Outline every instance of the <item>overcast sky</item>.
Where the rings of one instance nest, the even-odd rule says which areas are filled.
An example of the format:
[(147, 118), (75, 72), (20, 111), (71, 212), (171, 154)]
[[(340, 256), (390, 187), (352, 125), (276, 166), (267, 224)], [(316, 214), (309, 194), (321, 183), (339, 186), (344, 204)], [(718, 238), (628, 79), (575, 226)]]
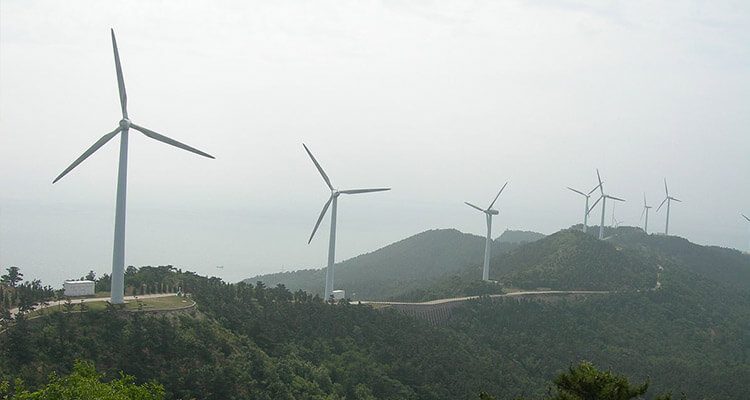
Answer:
[[(109, 29), (116, 30), (132, 121), (217, 156), (213, 161), (130, 132), (126, 265), (173, 265), (235, 281), (261, 273), (324, 266), (327, 255), (328, 217), (310, 246), (306, 242), (329, 192), (301, 145), (308, 144), (337, 188), (392, 187), (392, 191), (339, 198), (337, 262), (432, 228), (449, 228), (484, 235), (484, 216), (463, 204), (464, 200), (487, 206), (504, 182), (510, 181), (497, 204), (501, 214), (493, 220), (494, 237), (510, 228), (552, 233), (582, 221), (583, 199), (564, 188), (593, 189), (599, 167), (608, 193), (628, 200), (616, 206), (615, 217), (626, 225), (639, 225), (644, 192), (654, 207), (664, 198), (663, 178), (667, 178), (671, 194), (684, 201), (671, 206), (670, 232), (698, 242), (748, 250), (748, 224), (739, 213), (750, 213), (750, 136), (750, 3), (743, 1), (373, 1), (60, 1), (0, 0), (0, 268), (18, 265), (26, 276), (60, 288), (63, 279), (111, 271), (118, 142), (113, 140), (60, 181), (51, 181), (101, 136), (117, 127), (120, 111)], [(666, 212), (651, 210), (650, 229), (663, 231)], [(601, 211), (597, 208), (591, 218), (598, 224)], [(611, 222), (611, 204), (605, 220)]]

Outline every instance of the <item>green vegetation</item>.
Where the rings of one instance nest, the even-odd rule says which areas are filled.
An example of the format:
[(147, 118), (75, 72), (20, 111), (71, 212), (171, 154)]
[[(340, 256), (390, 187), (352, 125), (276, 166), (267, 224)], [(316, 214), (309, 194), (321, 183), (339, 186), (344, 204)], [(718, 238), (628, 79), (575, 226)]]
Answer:
[(738, 250), (711, 246), (703, 246), (692, 243), (685, 239), (677, 236), (647, 235), (640, 228), (626, 227), (622, 227), (612, 230), (610, 241), (615, 245), (633, 254), (670, 268), (698, 274), (705, 278), (740, 289), (750, 290), (750, 256), (743, 254)]
[(619, 251), (609, 243), (603, 242), (579, 231), (570, 229), (561, 231), (537, 241), (517, 248), (506, 255), (493, 258), (490, 271), (490, 277), (499, 281), (505, 285), (527, 289), (542, 287), (558, 290), (642, 290), (655, 287), (658, 266)]
[(498, 242), (509, 243), (515, 243), (520, 244), (531, 243), (544, 238), (546, 235), (536, 232), (530, 231), (510, 230), (506, 230), (494, 241)]
[[(517, 286), (613, 290), (608, 294), (591, 295), (488, 298), (484, 296), (452, 308), (442, 325), (432, 325), (399, 313), (388, 307), (378, 308), (346, 302), (326, 304), (316, 295), (278, 285), (271, 287), (260, 282), (231, 284), (169, 267), (150, 267), (131, 270), (130, 278), (144, 287), (156, 285), (151, 279), (183, 288), (197, 303), (197, 308), (162, 314), (122, 312), (113, 307), (85, 312), (52, 313), (30, 321), (22, 316), (0, 336), (0, 382), (22, 379), (31, 390), (44, 388), (48, 374), (69, 375), (75, 359), (95, 361), (106, 381), (120, 378), (120, 372), (137, 377), (136, 383), (161, 382), (165, 399), (297, 399), (475, 399), (482, 389), (487, 399), (545, 398), (566, 399), (588, 398), (572, 390), (575, 382), (613, 383), (626, 397), (643, 389), (626, 383), (649, 381), (651, 393), (686, 393), (688, 398), (724, 400), (743, 398), (750, 389), (750, 292), (721, 282), (724, 266), (714, 264), (714, 276), (704, 277), (696, 261), (685, 263), (662, 248), (659, 240), (622, 239), (615, 235), (603, 242), (574, 231), (563, 231), (496, 257), (495, 262), (508, 267), (495, 272)], [(471, 279), (480, 268), (470, 264), (442, 274), (452, 278), (422, 292), (426, 296), (444, 293), (478, 294), (496, 291), (500, 286)], [(562, 373), (572, 377), (566, 385), (547, 393), (549, 382)], [(593, 362), (569, 370), (570, 362), (584, 359)], [(623, 375), (597, 371), (592, 365), (604, 366)], [(413, 249), (402, 253), (417, 260)], [(661, 286), (655, 289), (657, 273)], [(704, 248), (708, 253), (722, 250)]]
[[(638, 398), (646, 393), (649, 387), (648, 380), (638, 386), (631, 386), (627, 378), (614, 374), (610, 371), (599, 371), (589, 362), (583, 362), (574, 367), (570, 366), (568, 372), (560, 374), (554, 379), (555, 391), (543, 399), (548, 400), (626, 400)], [(494, 400), (496, 399), (485, 392), (481, 392), (479, 396), (480, 400)], [(671, 400), (673, 395), (669, 394), (654, 397), (654, 400)]]
[(17, 380), (14, 385), (13, 392), (9, 394), (10, 386), (8, 382), (0, 382), (0, 395), (4, 394), (3, 399), (12, 400), (59, 400), (82, 399), (113, 400), (160, 400), (164, 398), (164, 391), (161, 385), (153, 382), (146, 383), (140, 386), (134, 383), (135, 377), (123, 375), (118, 378), (106, 383), (101, 381), (102, 375), (97, 374), (93, 364), (88, 362), (76, 361), (71, 374), (64, 378), (59, 378), (54, 372), (50, 375), (49, 382), (40, 389), (32, 393), (23, 389), (23, 381)]
[[(428, 289), (434, 285), (449, 279), (463, 268), (481, 266), (484, 252), (485, 241), (483, 237), (463, 233), (452, 229), (426, 231), (367, 254), (361, 255), (335, 265), (336, 288), (345, 289), (348, 297), (363, 300), (381, 300), (409, 298), (415, 298), (415, 295), (406, 295), (415, 291)], [(322, 295), (325, 269), (308, 269), (298, 271), (264, 275), (246, 279), (246, 284), (261, 281), (270, 286), (281, 284), (293, 291), (301, 289), (310, 293)], [(518, 243), (496, 242), (493, 248), (493, 254), (500, 254), (518, 246)], [(481, 267), (476, 276), (481, 278)]]

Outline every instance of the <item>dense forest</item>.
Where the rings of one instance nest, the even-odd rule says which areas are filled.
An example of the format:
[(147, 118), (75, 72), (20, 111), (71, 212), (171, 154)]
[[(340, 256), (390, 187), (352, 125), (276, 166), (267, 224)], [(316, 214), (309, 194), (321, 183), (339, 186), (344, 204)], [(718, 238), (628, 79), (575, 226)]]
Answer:
[[(21, 379), (27, 389), (42, 389), (53, 371), (60, 377), (75, 373), (76, 359), (92, 361), (107, 380), (120, 379), (120, 372), (136, 377), (138, 386), (157, 380), (167, 399), (405, 399), (477, 399), (481, 391), (484, 399), (549, 398), (550, 383), (584, 359), (636, 382), (650, 381), (649, 398), (671, 392), (693, 399), (738, 399), (750, 392), (750, 291), (724, 281), (747, 273), (747, 257), (730, 250), (691, 245), (691, 261), (679, 258), (680, 239), (658, 238), (628, 230), (612, 231), (606, 242), (570, 229), (530, 243), (518, 245), (493, 259), (494, 276), (522, 287), (544, 284), (558, 288), (608, 288), (608, 293), (592, 295), (558, 295), (492, 298), (483, 295), (451, 309), (450, 316), (438, 325), (402, 314), (395, 309), (352, 302), (326, 303), (316, 294), (261, 282), (229, 284), (216, 277), (204, 277), (169, 266), (129, 268), (126, 280), (131, 290), (155, 291), (179, 287), (196, 301), (197, 307), (176, 312), (151, 313), (129, 312), (113, 306), (101, 311), (75, 312), (51, 312), (30, 320), (25, 313), (11, 321), (3, 319), (5, 329), (0, 335), (0, 382)], [(479, 267), (471, 264), (455, 268), (444, 280), (420, 292), (427, 297), (443, 293), (486, 294), (509, 288), (472, 279)], [(3, 275), (2, 293), (15, 299), (22, 282), (17, 278), (11, 287)], [(42, 295), (46, 289), (39, 287), (33, 292)]]

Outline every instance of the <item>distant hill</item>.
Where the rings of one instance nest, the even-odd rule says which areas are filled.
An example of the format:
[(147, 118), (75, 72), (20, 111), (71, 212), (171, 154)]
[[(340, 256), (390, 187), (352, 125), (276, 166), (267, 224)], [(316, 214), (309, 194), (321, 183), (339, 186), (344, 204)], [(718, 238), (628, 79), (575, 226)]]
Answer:
[(735, 249), (724, 248), (716, 246), (704, 246), (693, 243), (684, 238), (676, 236), (667, 236), (656, 234), (646, 234), (642, 229), (634, 227), (619, 227), (608, 232), (610, 242), (619, 247), (638, 255), (667, 266), (698, 274), (708, 279), (745, 290), (750, 290), (750, 256)]
[(542, 287), (558, 290), (628, 290), (652, 288), (656, 285), (657, 268), (656, 264), (648, 264), (643, 260), (617, 250), (612, 244), (595, 238), (577, 230), (569, 229), (561, 231), (532, 243), (521, 246), (504, 256), (494, 258), (490, 273), (491, 278), (500, 281), (505, 285), (527, 289)]
[[(446, 279), (452, 274), (466, 267), (481, 265), (484, 252), (485, 238), (460, 232), (454, 229), (437, 229), (420, 233), (367, 254), (358, 256), (335, 265), (335, 288), (346, 290), (347, 297), (359, 299), (376, 300), (390, 299), (418, 289), (426, 288)], [(281, 284), (294, 291), (300, 289), (313, 293), (322, 295), (325, 277), (325, 269), (307, 269), (298, 271), (256, 276), (243, 281), (250, 283), (260, 281), (269, 286)], [(513, 243), (497, 243), (493, 248), (493, 254), (498, 254), (518, 246)], [(482, 278), (480, 269), (477, 279)]]
[(541, 239), (545, 237), (546, 235), (536, 232), (530, 231), (510, 230), (506, 230), (494, 241), (501, 243), (517, 243), (521, 244), (526, 243), (531, 243)]

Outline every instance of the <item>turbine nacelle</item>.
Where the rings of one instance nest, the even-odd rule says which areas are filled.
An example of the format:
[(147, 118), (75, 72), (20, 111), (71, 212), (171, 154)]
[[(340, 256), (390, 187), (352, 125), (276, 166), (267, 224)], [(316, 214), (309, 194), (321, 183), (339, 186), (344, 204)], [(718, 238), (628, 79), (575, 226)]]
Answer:
[(332, 202), (338, 198), (340, 194), (359, 194), (391, 190), (388, 188), (380, 188), (358, 189), (350, 189), (340, 190), (334, 188), (329, 178), (317, 160), (312, 154), (305, 144), (302, 145), (328, 187), (331, 191), (331, 194), (327, 202), (325, 203), (308, 241), (308, 245), (311, 242), (323, 218)]
[(488, 214), (493, 215), (498, 215), (499, 213), (499, 211), (497, 210), (492, 209), (484, 211)]

